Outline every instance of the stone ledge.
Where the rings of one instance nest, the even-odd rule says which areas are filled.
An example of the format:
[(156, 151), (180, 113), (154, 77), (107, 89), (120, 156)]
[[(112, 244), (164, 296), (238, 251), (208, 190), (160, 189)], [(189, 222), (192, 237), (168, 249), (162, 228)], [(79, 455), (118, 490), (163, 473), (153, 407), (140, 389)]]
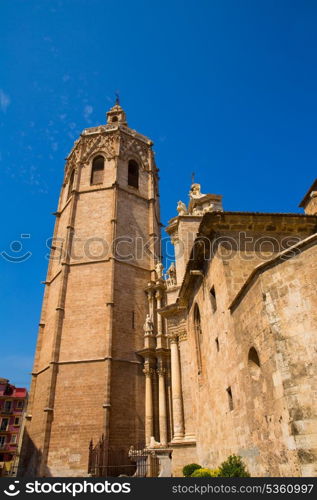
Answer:
[(170, 442), (168, 446), (172, 448), (179, 447), (191, 446), (190, 447), (196, 446), (196, 441), (187, 441), (183, 440), (185, 441)]

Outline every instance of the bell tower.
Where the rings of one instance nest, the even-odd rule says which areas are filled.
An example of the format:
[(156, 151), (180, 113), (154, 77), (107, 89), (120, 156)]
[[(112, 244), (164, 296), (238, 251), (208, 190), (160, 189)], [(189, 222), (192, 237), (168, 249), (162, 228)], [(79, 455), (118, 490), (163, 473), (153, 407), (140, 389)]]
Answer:
[(148, 305), (144, 289), (152, 278), (156, 264), (160, 258), (160, 229), (158, 177), (151, 140), (128, 127), (125, 113), (118, 101), (107, 113), (107, 124), (84, 130), (74, 145), (66, 161), (64, 176), (58, 206), (47, 275), (36, 350), (22, 459), (26, 475), (43, 476), (83, 476), (87, 474), (89, 444), (91, 439), (96, 442), (104, 435), (107, 449), (125, 449), (144, 440), (144, 380), (142, 360), (136, 353), (143, 347), (143, 325)]

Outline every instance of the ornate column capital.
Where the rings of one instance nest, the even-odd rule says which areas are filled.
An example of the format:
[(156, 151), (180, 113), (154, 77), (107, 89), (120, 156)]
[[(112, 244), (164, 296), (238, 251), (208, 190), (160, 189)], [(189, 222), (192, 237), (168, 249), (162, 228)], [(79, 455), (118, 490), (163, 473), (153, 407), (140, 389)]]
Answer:
[(170, 334), (168, 335), (169, 343), (172, 344), (177, 344), (178, 342), (178, 335), (176, 334)]
[(145, 377), (149, 377), (152, 378), (155, 373), (155, 370), (154, 369), (149, 367), (150, 366), (145, 366), (143, 370), (143, 372), (145, 376)]
[(166, 368), (162, 367), (159, 367), (156, 371), (158, 375), (158, 376), (162, 377), (165, 376), (165, 375), (167, 372)]

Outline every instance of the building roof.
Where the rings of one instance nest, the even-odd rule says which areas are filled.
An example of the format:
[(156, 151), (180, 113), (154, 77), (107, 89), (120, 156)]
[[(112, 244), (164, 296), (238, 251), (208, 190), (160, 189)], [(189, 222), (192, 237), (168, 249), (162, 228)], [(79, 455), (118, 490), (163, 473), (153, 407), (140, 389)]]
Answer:
[(303, 207), (304, 208), (309, 200), (311, 192), (317, 190), (317, 179), (315, 179), (315, 180), (307, 192), (302, 200), (299, 205), (299, 207)]
[[(204, 215), (201, 221), (196, 238), (194, 242), (189, 261), (188, 261), (184, 277), (180, 289), (178, 297), (181, 300), (188, 295), (188, 290), (193, 289), (192, 285), (197, 279), (201, 279), (201, 275), (190, 272), (193, 270), (202, 270), (205, 258), (206, 244), (206, 239), (216, 230), (223, 231), (230, 230), (241, 230), (241, 216), (247, 220), (242, 222), (248, 222), (247, 230), (251, 230), (250, 219), (253, 220), (255, 228), (260, 223), (262, 234), (272, 232), (272, 222), (281, 224), (281, 228), (290, 232), (292, 228), (289, 224), (285, 226), (285, 219), (290, 222), (301, 222), (301, 228), (304, 229), (303, 222), (307, 224), (306, 230), (310, 229), (313, 234), (317, 231), (317, 216), (304, 214), (292, 213), (276, 213), (242, 212), (223, 212), (209, 212)], [(263, 221), (265, 215), (268, 220), (267, 225), (263, 226)], [(294, 232), (298, 228), (294, 225)]]
[(27, 390), (26, 388), (16, 387), (14, 385), (10, 384), (8, 379), (0, 378), (0, 397), (11, 398), (23, 398), (27, 397)]

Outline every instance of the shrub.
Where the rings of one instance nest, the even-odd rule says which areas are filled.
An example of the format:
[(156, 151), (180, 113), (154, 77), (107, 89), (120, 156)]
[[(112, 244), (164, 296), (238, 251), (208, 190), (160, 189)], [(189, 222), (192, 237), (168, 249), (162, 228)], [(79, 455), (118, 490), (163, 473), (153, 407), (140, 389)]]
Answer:
[(197, 463), (191, 463), (193, 464), (188, 464), (183, 467), (183, 476), (186, 477), (190, 477), (195, 470), (200, 469), (201, 469), (201, 465), (195, 464)]
[(197, 469), (192, 473), (191, 477), (214, 477), (212, 474), (212, 470), (207, 468), (200, 468), (198, 469)]
[(219, 477), (251, 477), (241, 457), (234, 455), (230, 455), (227, 460), (222, 463), (219, 469)]
[(220, 477), (220, 469), (218, 468), (214, 469), (211, 469), (211, 477)]

